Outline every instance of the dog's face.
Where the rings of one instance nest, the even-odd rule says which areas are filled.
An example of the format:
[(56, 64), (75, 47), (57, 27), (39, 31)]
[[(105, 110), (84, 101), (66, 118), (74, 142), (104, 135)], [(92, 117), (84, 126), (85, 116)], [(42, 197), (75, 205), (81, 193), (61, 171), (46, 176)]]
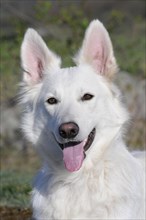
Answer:
[(116, 97), (116, 92), (111, 82), (112, 75), (116, 72), (117, 67), (113, 53), (112, 45), (107, 31), (99, 21), (95, 20), (90, 25), (86, 32), (82, 47), (76, 58), (76, 62), (77, 66), (69, 68), (60, 69), (60, 58), (56, 56), (53, 52), (49, 50), (44, 42), (38, 34), (34, 30), (30, 29), (27, 31), (22, 45), (21, 55), (24, 72), (23, 78), (25, 90), (28, 90), (24, 96), (23, 101), (27, 110), (24, 119), (24, 129), (27, 135), (32, 142), (40, 147), (48, 157), (55, 161), (63, 159), (67, 170), (72, 172), (77, 170), (81, 167), (85, 157), (95, 144), (101, 137), (103, 130), (110, 129), (115, 126), (121, 125), (125, 120), (125, 112), (121, 109)]

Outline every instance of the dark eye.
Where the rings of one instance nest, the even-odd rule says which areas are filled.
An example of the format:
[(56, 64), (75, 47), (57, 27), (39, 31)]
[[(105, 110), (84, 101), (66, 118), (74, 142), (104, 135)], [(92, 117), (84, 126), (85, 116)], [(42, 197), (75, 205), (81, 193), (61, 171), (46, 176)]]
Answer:
[(84, 94), (82, 98), (81, 99), (82, 101), (86, 101), (90, 100), (95, 96), (91, 94), (86, 93), (88, 94)]
[(51, 105), (57, 104), (58, 102), (58, 100), (56, 98), (52, 97), (48, 99), (47, 100), (46, 102)]

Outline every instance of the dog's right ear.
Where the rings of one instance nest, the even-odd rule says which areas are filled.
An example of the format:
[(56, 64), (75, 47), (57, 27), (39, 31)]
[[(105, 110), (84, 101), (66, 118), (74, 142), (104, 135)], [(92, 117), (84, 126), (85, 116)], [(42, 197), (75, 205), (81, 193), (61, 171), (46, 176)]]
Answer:
[(37, 32), (33, 29), (29, 28), (26, 32), (24, 38), (21, 48), (21, 64), (24, 72), (23, 75), (23, 81), (30, 85), (33, 84), (39, 83), (43, 78), (44, 73), (48, 70), (56, 68), (59, 68), (61, 63), (61, 59), (55, 54), (50, 50), (49, 50), (47, 46), (43, 40)]

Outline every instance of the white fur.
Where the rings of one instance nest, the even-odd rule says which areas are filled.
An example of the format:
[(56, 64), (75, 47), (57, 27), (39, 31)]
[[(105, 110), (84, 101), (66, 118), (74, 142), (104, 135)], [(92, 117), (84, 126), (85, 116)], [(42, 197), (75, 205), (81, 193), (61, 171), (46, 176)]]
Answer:
[[(35, 145), (41, 156), (44, 164), (37, 176), (32, 194), (33, 217), (37, 220), (46, 219), (105, 219), (145, 219), (144, 206), (144, 168), (140, 160), (132, 155), (127, 149), (123, 141), (122, 133), (124, 124), (128, 119), (128, 114), (121, 104), (119, 90), (112, 84), (111, 77), (116, 71), (117, 67), (109, 35), (103, 25), (98, 20), (94, 20), (89, 26), (86, 32), (82, 47), (76, 57), (77, 66), (68, 68), (60, 68), (60, 59), (52, 52), (47, 47), (40, 36), (34, 30), (30, 29), (26, 32), (21, 51), (22, 65), (24, 69), (24, 74), (22, 86), (22, 98), (21, 102), (24, 107), (23, 128), (26, 137)], [(96, 127), (96, 133), (95, 138), (91, 146), (86, 153), (86, 157), (83, 162), (82, 166), (78, 171), (71, 173), (64, 168), (62, 151), (57, 142), (63, 141), (59, 135), (58, 129), (60, 124), (71, 121), (76, 122), (79, 127), (79, 134), (73, 139), (76, 141), (81, 141), (87, 138), (92, 129)], [(90, 93), (94, 95), (93, 99), (83, 102), (81, 98), (85, 93)], [(55, 97), (59, 102), (54, 105), (49, 105), (46, 101), (49, 97)]]

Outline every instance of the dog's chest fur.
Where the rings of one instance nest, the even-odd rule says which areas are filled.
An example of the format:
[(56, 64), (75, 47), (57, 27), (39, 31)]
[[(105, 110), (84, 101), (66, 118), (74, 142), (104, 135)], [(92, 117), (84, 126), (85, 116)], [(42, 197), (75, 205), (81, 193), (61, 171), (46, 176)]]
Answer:
[[(116, 170), (115, 165), (116, 161), (112, 162), (104, 159), (104, 162), (100, 163), (93, 169), (87, 170), (85, 166), (80, 174), (70, 178), (70, 177), (65, 178), (56, 176), (46, 176), (45, 171), (39, 175), (39, 182), (33, 192), (34, 193), (33, 204), (35, 208), (36, 217), (39, 219), (44, 218), (57, 219), (73, 219), (77, 218), (82, 219), (87, 219), (91, 218), (102, 219), (110, 218), (111, 217), (116, 218), (120, 211), (119, 208), (125, 207), (126, 212), (126, 203), (130, 203), (132, 206), (138, 202), (139, 198), (132, 194), (134, 189), (138, 183), (136, 182), (134, 177), (131, 181), (131, 177), (126, 176), (124, 182), (123, 180), (123, 185), (119, 184), (120, 180), (121, 172), (124, 166), (122, 166)], [(129, 216), (132, 216), (132, 213), (129, 213)], [(37, 204), (39, 208), (37, 211)], [(121, 212), (121, 218), (122, 216), (122, 210)], [(40, 203), (38, 204), (38, 200)]]
[[(41, 205), (44, 213), (39, 216), (48, 216), (52, 219), (57, 219), (61, 218), (61, 219), (84, 218), (95, 217), (95, 211), (96, 213), (96, 217), (101, 218), (106, 217), (106, 213), (108, 208), (108, 203), (111, 204), (110, 190), (105, 187), (107, 183), (106, 177), (104, 171), (100, 175), (98, 170), (95, 170), (90, 173), (77, 176), (75, 178), (62, 180), (52, 177), (48, 180), (49, 184), (46, 184), (45, 189), (41, 188), (46, 192), (49, 192), (43, 197)], [(42, 177), (41, 183), (45, 183), (45, 178)], [(34, 191), (36, 197), (41, 195)], [(35, 202), (36, 201), (41, 198), (36, 199), (35, 197)], [(106, 205), (104, 204), (106, 200)], [(110, 197), (110, 202), (109, 200)], [(94, 209), (94, 214), (93, 212)], [(104, 212), (104, 217), (103, 215)]]

